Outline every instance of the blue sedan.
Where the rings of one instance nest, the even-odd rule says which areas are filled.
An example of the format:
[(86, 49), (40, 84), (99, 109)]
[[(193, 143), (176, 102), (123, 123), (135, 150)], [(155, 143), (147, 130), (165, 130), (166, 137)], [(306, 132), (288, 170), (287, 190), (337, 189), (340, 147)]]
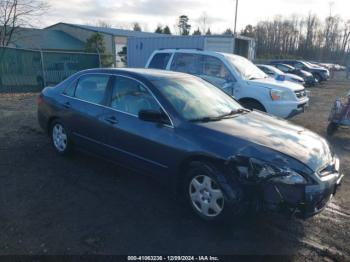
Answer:
[(74, 148), (94, 153), (125, 166), (156, 177), (165, 182), (174, 193), (183, 197), (197, 215), (206, 220), (212, 221), (240, 215), (253, 207), (261, 211), (269, 210), (299, 215), (304, 218), (321, 212), (331, 197), (335, 194), (343, 176), (339, 171), (339, 160), (331, 150), (326, 140), (312, 132), (261, 112), (247, 110), (232, 98), (219, 89), (200, 79), (186, 74), (144, 69), (92, 69), (77, 73), (56, 86), (45, 88), (38, 98), (38, 119), (41, 126), (48, 134), (51, 139), (53, 147), (59, 155), (68, 155)]

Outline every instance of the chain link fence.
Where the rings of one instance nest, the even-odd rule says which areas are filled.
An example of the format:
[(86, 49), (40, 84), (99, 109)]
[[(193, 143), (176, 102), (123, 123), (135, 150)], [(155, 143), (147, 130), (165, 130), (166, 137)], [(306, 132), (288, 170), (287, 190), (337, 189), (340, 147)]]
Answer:
[(85, 69), (100, 67), (100, 57), (98, 54), (78, 52), (67, 52), (45, 51), (41, 51), (0, 47), (0, 92), (20, 92), (39, 91), (45, 86), (55, 85), (76, 72)]

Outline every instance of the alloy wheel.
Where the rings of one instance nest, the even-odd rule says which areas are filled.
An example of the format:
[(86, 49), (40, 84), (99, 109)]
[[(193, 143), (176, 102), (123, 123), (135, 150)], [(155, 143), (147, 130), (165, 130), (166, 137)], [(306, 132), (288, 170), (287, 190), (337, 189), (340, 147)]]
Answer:
[(52, 131), (52, 137), (55, 148), (60, 152), (64, 152), (66, 150), (67, 146), (67, 136), (66, 132), (64, 128), (61, 124), (57, 123), (56, 123), (53, 128)]
[(192, 204), (197, 211), (204, 216), (209, 217), (215, 217), (219, 215), (223, 211), (224, 205), (224, 196), (221, 190), (217, 184), (213, 179), (208, 176), (204, 175), (198, 175), (191, 180), (189, 187), (189, 191), (190, 197)]

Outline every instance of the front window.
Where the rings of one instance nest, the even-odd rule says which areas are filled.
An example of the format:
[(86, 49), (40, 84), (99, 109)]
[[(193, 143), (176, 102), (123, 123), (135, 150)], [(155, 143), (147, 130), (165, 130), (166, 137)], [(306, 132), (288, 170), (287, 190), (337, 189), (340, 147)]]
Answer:
[(167, 100), (182, 117), (190, 121), (205, 118), (216, 118), (232, 113), (243, 108), (232, 98), (219, 89), (207, 82), (198, 78), (190, 78), (183, 78), (165, 79), (153, 80), (152, 82)]
[(161, 111), (160, 107), (156, 101), (146, 88), (139, 82), (135, 80), (129, 78), (118, 76), (112, 88), (112, 97), (110, 106), (115, 109), (122, 112), (134, 115), (138, 115), (141, 110), (148, 110)]
[(256, 66), (250, 61), (247, 59), (243, 57), (237, 56), (235, 55), (225, 54), (225, 57), (228, 61), (235, 69), (240, 75), (243, 79), (248, 80), (260, 79), (265, 78), (267, 77), (265, 73)]

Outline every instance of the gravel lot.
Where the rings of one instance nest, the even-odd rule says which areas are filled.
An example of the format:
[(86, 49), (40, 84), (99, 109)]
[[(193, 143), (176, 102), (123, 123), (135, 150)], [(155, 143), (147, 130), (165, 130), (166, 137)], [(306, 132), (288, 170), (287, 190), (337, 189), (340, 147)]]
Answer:
[[(152, 255), (161, 254), (209, 254), (213, 255), (236, 254), (275, 254), (290, 255), (291, 260), (315, 260), (326, 259), (342, 261), (350, 260), (350, 178), (345, 176), (343, 185), (337, 195), (323, 213), (306, 221), (294, 219), (283, 219), (270, 215), (257, 217), (223, 225), (209, 225), (192, 216), (191, 212), (182, 206), (164, 189), (156, 182), (141, 174), (136, 174), (99, 159), (78, 152), (69, 158), (64, 158), (57, 155), (52, 148), (47, 137), (39, 127), (36, 118), (36, 92), (23, 94), (0, 94), (0, 255), (11, 254), (144, 254)], [(318, 87), (310, 88), (312, 94), (309, 111), (291, 120), (324, 136), (330, 107), (335, 98), (345, 95), (350, 88), (350, 83), (338, 75), (337, 80), (332, 80)], [(341, 158), (343, 169), (346, 174), (350, 172), (350, 135), (347, 129), (338, 132), (330, 141)]]

